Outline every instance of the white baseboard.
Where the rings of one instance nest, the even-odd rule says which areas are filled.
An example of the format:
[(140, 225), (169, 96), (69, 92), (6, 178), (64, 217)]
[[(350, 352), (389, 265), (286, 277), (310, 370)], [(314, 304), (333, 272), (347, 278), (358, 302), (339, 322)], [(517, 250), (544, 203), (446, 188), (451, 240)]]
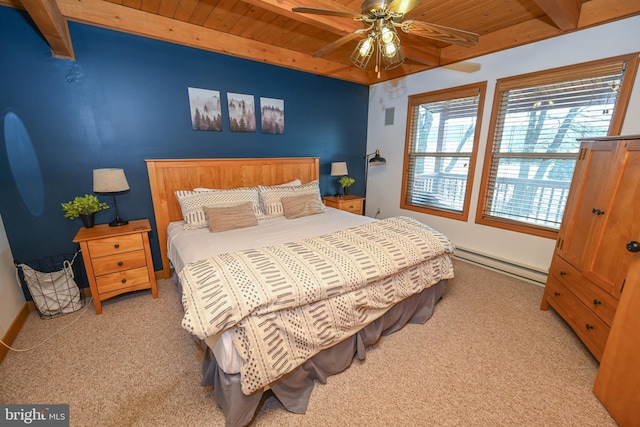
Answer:
[(524, 265), (501, 259), (491, 255), (485, 254), (469, 249), (460, 247), (456, 247), (454, 258), (458, 259), (515, 277), (543, 287), (546, 283), (548, 272), (529, 266)]

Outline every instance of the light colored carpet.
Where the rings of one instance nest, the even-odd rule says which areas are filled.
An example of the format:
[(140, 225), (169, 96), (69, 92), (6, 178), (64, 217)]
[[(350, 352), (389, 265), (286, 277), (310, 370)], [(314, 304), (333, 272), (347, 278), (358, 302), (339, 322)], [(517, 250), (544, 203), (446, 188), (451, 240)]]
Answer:
[[(356, 360), (348, 370), (315, 387), (306, 415), (289, 414), (272, 395), (267, 394), (253, 423), (257, 426), (611, 426), (616, 424), (592, 392), (598, 364), (554, 310), (540, 311), (543, 288), (464, 262), (455, 261), (455, 277), (429, 323), (408, 326), (371, 347), (364, 362)], [(211, 390), (200, 388), (202, 352), (181, 325), (181, 305), (172, 281), (159, 281), (160, 299), (154, 300), (148, 290), (105, 301), (102, 315), (96, 316), (92, 304), (85, 314), (76, 313), (50, 320), (42, 320), (32, 312), (13, 346), (19, 348), (32, 347), (81, 315), (80, 320), (36, 349), (25, 353), (10, 352), (0, 366), (0, 403), (70, 404), (71, 426), (224, 426), (224, 417), (211, 396)]]

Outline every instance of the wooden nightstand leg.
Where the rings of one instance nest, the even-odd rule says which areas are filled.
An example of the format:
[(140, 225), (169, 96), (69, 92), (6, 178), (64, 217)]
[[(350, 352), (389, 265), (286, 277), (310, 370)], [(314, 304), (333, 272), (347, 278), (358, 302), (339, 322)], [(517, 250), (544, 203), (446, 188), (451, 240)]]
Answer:
[(98, 315), (102, 313), (102, 308), (101, 301), (97, 298), (94, 297), (93, 300), (96, 313)]
[(87, 242), (80, 242), (81, 252), (85, 268), (94, 305), (96, 314), (102, 314), (102, 307), (96, 283), (93, 269), (89, 254), (89, 248)]

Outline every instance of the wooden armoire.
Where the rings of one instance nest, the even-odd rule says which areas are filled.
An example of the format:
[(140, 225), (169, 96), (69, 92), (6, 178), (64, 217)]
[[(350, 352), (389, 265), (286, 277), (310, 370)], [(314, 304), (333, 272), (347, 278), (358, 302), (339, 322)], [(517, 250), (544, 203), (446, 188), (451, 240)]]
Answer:
[(640, 135), (581, 140), (581, 146), (541, 306), (544, 311), (550, 306), (569, 324), (597, 360), (601, 362), (594, 391), (605, 406), (621, 426), (640, 426), (640, 329), (628, 327), (640, 321), (640, 200)]

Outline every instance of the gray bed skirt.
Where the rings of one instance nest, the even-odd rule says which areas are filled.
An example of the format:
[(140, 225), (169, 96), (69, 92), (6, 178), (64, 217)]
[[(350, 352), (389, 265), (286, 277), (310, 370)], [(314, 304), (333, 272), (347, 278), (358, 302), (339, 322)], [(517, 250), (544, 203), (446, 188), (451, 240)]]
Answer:
[[(324, 384), (328, 376), (336, 374), (348, 368), (356, 355), (360, 361), (366, 358), (366, 347), (376, 343), (381, 336), (391, 334), (399, 330), (407, 323), (424, 323), (431, 317), (436, 303), (443, 296), (448, 280), (443, 281), (397, 304), (381, 317), (368, 325), (351, 337), (319, 353), (291, 372), (270, 385), (272, 392), (287, 410), (296, 413), (305, 413), (316, 380)], [(247, 426), (253, 418), (264, 391), (258, 391), (250, 395), (242, 394), (239, 374), (229, 375), (220, 369), (211, 350), (207, 346), (203, 366), (203, 376), (202, 387), (214, 387), (214, 398), (223, 411), (228, 427)]]

